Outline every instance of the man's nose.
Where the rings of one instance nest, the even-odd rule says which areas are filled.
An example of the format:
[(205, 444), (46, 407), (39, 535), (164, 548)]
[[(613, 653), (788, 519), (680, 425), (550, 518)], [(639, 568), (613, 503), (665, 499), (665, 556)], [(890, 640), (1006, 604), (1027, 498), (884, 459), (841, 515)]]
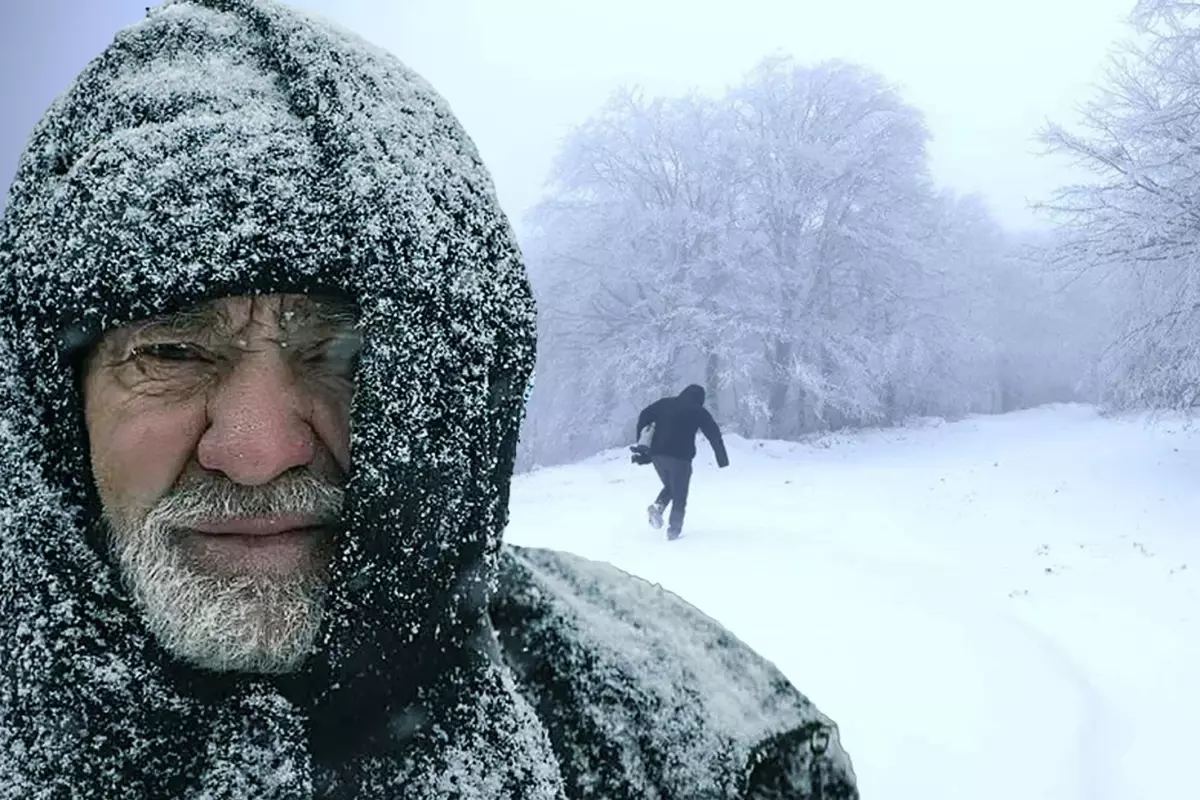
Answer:
[(269, 350), (245, 355), (225, 374), (211, 391), (208, 402), (209, 426), (198, 443), (197, 457), (202, 468), (222, 472), (232, 481), (245, 485), (265, 485), (289, 470), (310, 464), (315, 456), (315, 434), (310, 424), (311, 407), (290, 367), (279, 353)]

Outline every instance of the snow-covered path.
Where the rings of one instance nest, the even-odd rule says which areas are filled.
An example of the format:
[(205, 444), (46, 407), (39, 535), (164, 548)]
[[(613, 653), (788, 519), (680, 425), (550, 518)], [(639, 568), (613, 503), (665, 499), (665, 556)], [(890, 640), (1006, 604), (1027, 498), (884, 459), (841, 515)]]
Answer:
[(651, 470), (630, 465), (623, 451), (517, 478), (508, 538), (515, 543), (564, 549), (607, 561), (673, 590), (717, 619), (781, 667), (801, 690), (838, 721), (859, 775), (864, 797), (904, 800), (1022, 798), (1120, 800), (1186, 796), (1193, 788), (1189, 759), (1196, 739), (1190, 723), (1200, 712), (1200, 622), (1200, 534), (1200, 435), (1164, 421), (1102, 419), (1086, 407), (1059, 407), (994, 418), (833, 438), (813, 445), (730, 440), (732, 468), (718, 472), (703, 441), (683, 540), (669, 543), (645, 525), (644, 510), (656, 488)]

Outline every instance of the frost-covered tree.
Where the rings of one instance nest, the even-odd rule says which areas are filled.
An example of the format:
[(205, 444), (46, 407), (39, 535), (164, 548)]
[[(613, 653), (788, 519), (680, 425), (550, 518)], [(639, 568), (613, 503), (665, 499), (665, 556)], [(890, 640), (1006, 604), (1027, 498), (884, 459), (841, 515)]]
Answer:
[(1032, 366), (1046, 355), (1009, 335), (1014, 318), (1029, 335), (1056, 325), (1042, 306), (1041, 259), (1022, 252), (977, 201), (937, 190), (928, 174), (924, 120), (881, 76), (840, 61), (808, 66), (772, 57), (722, 97), (649, 98), (624, 90), (568, 138), (557, 160), (548, 195), (531, 216), (532, 232), (524, 243), (541, 315), (539, 366), (523, 443), (525, 464), (556, 462), (629, 441), (637, 409), (692, 382), (705, 384), (714, 412), (727, 428), (746, 435), (791, 438), (837, 427), (896, 423), (914, 415), (957, 415), (1017, 408), (1035, 398), (1064, 399), (1065, 389), (1029, 389), (1045, 376)]
[(737, 237), (732, 234), (737, 196), (728, 140), (729, 118), (717, 104), (702, 97), (646, 100), (637, 92), (616, 94), (599, 115), (574, 133), (557, 160), (551, 196), (533, 214), (536, 232), (527, 249), (542, 314), (541, 361), (533, 417), (548, 405), (562, 409), (558, 438), (580, 428), (601, 443), (628, 438), (636, 404), (652, 394), (669, 392), (700, 367), (714, 397), (729, 365), (728, 342), (734, 337), (741, 305), (733, 299), (745, 288), (734, 286)]
[(897, 307), (924, 269), (919, 235), (928, 192), (925, 164), (926, 129), (920, 115), (876, 75), (853, 65), (829, 63), (806, 69), (782, 58), (765, 61), (731, 97), (741, 135), (737, 139), (746, 181), (743, 219), (755, 247), (748, 264), (761, 291), (753, 323), (763, 349), (765, 408), (771, 435), (790, 435), (818, 426), (823, 419), (873, 420), (884, 416), (878, 389), (877, 345), (903, 327)]
[(1131, 18), (1136, 37), (1114, 58), (1103, 90), (1085, 107), (1077, 131), (1055, 124), (1042, 133), (1050, 151), (1070, 156), (1090, 173), (1090, 179), (1064, 188), (1050, 206), (1061, 218), (1069, 235), (1060, 250), (1060, 260), (1106, 286), (1120, 325), (1119, 336), (1100, 365), (1106, 398), (1114, 406), (1193, 407), (1200, 398), (1200, 3), (1183, 0), (1141, 0)]

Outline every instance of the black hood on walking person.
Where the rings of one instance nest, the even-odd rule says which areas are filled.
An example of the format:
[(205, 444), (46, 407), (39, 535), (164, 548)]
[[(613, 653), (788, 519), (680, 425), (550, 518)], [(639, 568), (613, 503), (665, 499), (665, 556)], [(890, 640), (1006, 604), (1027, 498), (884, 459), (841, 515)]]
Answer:
[(692, 384), (683, 389), (678, 396), (681, 398), (697, 405), (703, 405), (706, 399), (706, 392), (703, 386)]
[[(714, 622), (657, 587), (578, 558), (502, 545), (515, 451), (535, 350), (535, 309), (518, 248), (476, 150), (438, 94), (388, 53), (274, 0), (170, 0), (119, 36), (47, 111), (19, 164), (0, 234), (0, 800), (390, 798), (741, 797), (809, 794), (816, 769), (829, 800), (855, 797), (852, 771), (832, 725), (781, 673)], [(351, 468), (322, 634), (315, 654), (300, 673), (279, 677), (203, 672), (170, 659), (149, 633), (104, 549), (74, 358), (65, 354), (115, 326), (233, 294), (333, 294), (357, 304), (364, 343), (351, 412)]]

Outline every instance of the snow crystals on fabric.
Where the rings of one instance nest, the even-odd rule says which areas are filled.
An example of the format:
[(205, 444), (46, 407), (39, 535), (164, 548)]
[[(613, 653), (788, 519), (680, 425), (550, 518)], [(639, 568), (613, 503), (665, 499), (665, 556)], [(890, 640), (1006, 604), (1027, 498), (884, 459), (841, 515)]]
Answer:
[[(494, 616), (504, 650), (520, 681), (529, 686), (541, 718), (547, 722), (565, 778), (604, 797), (744, 797), (760, 781), (789, 769), (796, 758), (806, 758), (811, 733), (832, 738), (819, 760), (828, 799), (856, 797), (852, 768), (836, 737), (836, 727), (790, 685), (784, 676), (713, 621), (666, 591), (606, 565), (547, 551), (513, 548), (503, 570)], [(791, 770), (780, 779), (788, 797), (804, 797), (808, 778)]]

